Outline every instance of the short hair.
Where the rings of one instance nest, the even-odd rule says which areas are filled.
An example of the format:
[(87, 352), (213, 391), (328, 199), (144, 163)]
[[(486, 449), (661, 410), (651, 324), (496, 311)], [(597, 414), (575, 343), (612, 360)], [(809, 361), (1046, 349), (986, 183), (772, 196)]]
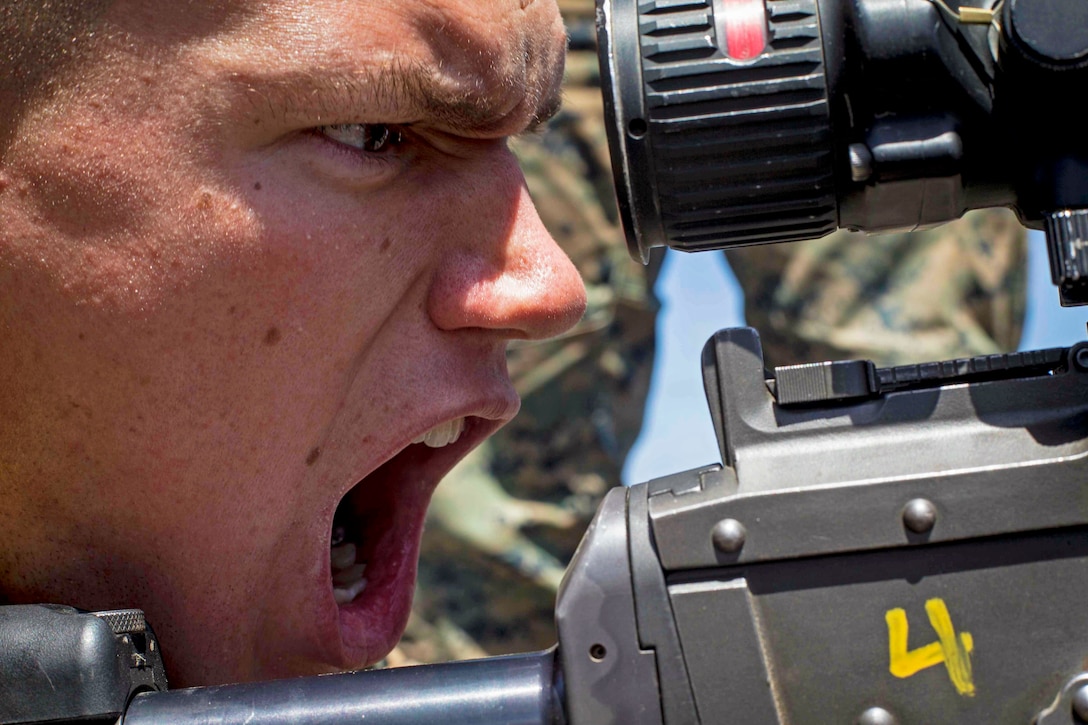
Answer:
[(0, 158), (2, 158), (12, 133), (32, 103), (51, 94), (62, 75), (79, 56), (79, 51), (93, 35), (95, 27), (113, 0), (0, 0)]

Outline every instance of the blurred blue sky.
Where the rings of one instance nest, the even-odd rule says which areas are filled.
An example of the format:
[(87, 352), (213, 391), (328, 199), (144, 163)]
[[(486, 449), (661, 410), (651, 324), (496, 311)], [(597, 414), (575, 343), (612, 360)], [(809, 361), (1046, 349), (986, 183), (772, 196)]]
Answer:
[[(705, 342), (717, 329), (744, 324), (742, 296), (722, 254), (686, 254), (669, 251), (657, 288), (664, 309), (658, 320), (658, 352), (644, 430), (624, 470), (624, 481), (628, 485), (720, 460), (702, 389), (699, 356)], [(1056, 291), (1050, 281), (1045, 242), (1042, 233), (1032, 232), (1029, 238), (1029, 299), (1021, 350), (1070, 345), (1086, 338), (1087, 308), (1060, 308)]]

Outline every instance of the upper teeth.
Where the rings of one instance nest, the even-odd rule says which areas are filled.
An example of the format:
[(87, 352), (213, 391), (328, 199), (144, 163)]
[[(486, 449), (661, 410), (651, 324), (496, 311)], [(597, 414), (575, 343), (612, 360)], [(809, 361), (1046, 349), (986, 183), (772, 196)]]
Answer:
[(414, 439), (411, 443), (423, 443), (429, 447), (436, 448), (440, 448), (453, 443), (457, 441), (464, 429), (465, 419), (463, 417), (438, 424), (428, 431)]

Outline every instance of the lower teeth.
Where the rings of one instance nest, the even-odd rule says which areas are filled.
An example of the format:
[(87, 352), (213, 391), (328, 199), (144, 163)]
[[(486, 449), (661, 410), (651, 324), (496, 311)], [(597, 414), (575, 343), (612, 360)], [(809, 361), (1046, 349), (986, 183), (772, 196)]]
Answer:
[(334, 588), (334, 598), (337, 604), (345, 604), (354, 600), (358, 595), (364, 591), (368, 581), (364, 577), (351, 585), (343, 588)]
[(332, 572), (332, 579), (335, 586), (344, 587), (350, 585), (359, 580), (363, 579), (366, 567), (365, 563), (353, 565), (345, 569)]
[(359, 594), (363, 592), (367, 584), (367, 579), (363, 577), (367, 566), (365, 562), (357, 562), (357, 547), (352, 543), (342, 543), (345, 537), (342, 527), (337, 527), (338, 531), (334, 531), (333, 544), (330, 548), (330, 572), (332, 580), (335, 601), (339, 604), (343, 604), (353, 601)]

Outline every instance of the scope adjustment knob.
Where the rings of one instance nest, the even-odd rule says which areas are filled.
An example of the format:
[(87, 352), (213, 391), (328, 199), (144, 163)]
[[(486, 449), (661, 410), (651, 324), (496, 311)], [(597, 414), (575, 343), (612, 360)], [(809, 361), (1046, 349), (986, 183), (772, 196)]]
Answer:
[(1005, 19), (1009, 34), (1024, 55), (1039, 64), (1055, 69), (1076, 67), (1088, 64), (1088, 4), (1082, 0), (1008, 0)]
[(1065, 306), (1088, 304), (1088, 209), (1066, 209), (1045, 214), (1046, 236), (1051, 269), (1052, 281), (1059, 289), (1061, 304)]

